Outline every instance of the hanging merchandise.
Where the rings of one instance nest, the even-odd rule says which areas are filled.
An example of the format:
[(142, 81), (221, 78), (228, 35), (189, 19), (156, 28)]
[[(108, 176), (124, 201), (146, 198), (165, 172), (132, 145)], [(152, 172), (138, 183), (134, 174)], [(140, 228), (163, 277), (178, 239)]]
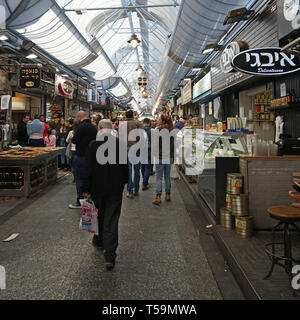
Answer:
[(1, 96), (1, 110), (7, 110), (9, 107), (9, 105), (11, 97), (10, 95), (5, 95)]
[(283, 117), (281, 116), (277, 116), (276, 119), (275, 124), (276, 122), (276, 130), (275, 141), (276, 143), (280, 141), (280, 135), (283, 134), (284, 128), (284, 124)]

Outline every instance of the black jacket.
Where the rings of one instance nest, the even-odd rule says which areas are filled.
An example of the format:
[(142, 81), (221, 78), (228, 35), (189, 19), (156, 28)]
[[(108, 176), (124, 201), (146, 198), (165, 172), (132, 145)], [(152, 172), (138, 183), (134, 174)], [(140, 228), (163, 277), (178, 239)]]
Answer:
[(94, 140), (95, 140), (97, 133), (97, 129), (92, 125), (90, 120), (86, 119), (79, 124), (77, 128), (74, 136), (72, 140), (73, 144), (77, 145), (76, 146), (76, 154), (79, 156), (86, 156), (89, 143)]
[(117, 140), (116, 142), (116, 164), (108, 164), (100, 165), (97, 160), (96, 155), (98, 148), (106, 141), (92, 141), (89, 145), (87, 156), (86, 167), (83, 182), (83, 193), (90, 193), (93, 199), (105, 197), (113, 195), (119, 195), (123, 193), (124, 187), (127, 184), (129, 176), (128, 173), (128, 164), (119, 164), (119, 143), (121, 143), (118, 138), (113, 138)]
[(28, 138), (27, 129), (27, 124), (22, 120), (21, 120), (18, 125), (17, 132), (17, 138), (19, 142), (28, 142), (29, 136)]

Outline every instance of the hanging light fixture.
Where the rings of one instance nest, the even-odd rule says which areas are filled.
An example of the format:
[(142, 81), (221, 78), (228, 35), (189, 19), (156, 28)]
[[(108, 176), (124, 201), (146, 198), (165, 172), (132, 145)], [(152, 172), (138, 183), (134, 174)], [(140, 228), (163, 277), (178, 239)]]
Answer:
[(146, 99), (149, 97), (149, 92), (146, 90), (142, 92), (142, 96), (145, 100)]
[(132, 34), (131, 37), (127, 42), (134, 48), (136, 48), (139, 43), (141, 42), (136, 35), (137, 34)]
[(144, 70), (142, 66), (140, 64), (137, 69), (135, 70), (141, 74)]

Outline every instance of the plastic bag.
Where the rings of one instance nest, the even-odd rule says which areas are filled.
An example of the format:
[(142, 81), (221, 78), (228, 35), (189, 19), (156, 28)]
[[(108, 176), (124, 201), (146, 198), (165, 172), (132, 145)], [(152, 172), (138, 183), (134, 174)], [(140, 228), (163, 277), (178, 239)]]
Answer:
[(170, 175), (172, 179), (179, 179), (179, 175), (175, 165), (173, 163), (171, 167), (171, 171)]
[(98, 225), (98, 210), (95, 206), (92, 200), (84, 199), (80, 200), (80, 201), (82, 208), (81, 212), (81, 216), (79, 228), (81, 230), (86, 230), (91, 233), (97, 235), (99, 234)]

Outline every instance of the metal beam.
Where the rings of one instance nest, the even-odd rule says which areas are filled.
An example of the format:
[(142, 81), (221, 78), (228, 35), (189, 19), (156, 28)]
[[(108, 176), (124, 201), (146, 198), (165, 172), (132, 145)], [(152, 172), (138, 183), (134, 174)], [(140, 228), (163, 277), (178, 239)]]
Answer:
[(176, 7), (180, 5), (176, 3), (173, 4), (169, 4), (153, 5), (143, 5), (131, 6), (113, 7), (92, 8), (77, 8), (69, 9), (65, 9), (63, 10), (67, 12), (70, 11), (82, 11), (80, 12), (88, 11), (92, 11), (111, 10), (123, 10), (121, 9), (130, 10), (140, 9), (149, 8), (153, 8), (172, 7)]

